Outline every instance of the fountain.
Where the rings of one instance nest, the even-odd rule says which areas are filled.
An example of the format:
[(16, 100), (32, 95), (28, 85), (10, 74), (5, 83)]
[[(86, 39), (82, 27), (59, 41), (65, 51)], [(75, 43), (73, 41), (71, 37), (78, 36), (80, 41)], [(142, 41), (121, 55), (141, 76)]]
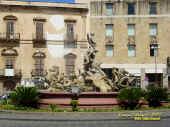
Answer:
[(98, 89), (98, 91), (103, 92), (108, 92), (117, 91), (123, 88), (130, 86), (134, 83), (135, 83), (136, 79), (134, 76), (123, 69), (116, 68), (112, 68), (112, 77), (110, 80), (107, 76), (103, 71), (100, 66), (100, 64), (95, 61), (96, 53), (98, 52), (96, 49), (96, 44), (90, 35), (87, 35), (88, 43), (89, 43), (89, 47), (84, 57), (84, 66), (83, 70), (79, 70), (79, 73), (77, 74), (73, 73), (66, 77), (65, 78), (64, 73), (59, 73), (59, 67), (54, 66), (53, 68), (49, 70), (49, 74), (47, 78), (46, 78), (48, 82), (49, 86), (48, 90), (51, 91), (63, 91), (67, 92), (71, 91), (72, 87), (75, 86), (79, 87), (82, 92), (94, 91), (94, 89)]

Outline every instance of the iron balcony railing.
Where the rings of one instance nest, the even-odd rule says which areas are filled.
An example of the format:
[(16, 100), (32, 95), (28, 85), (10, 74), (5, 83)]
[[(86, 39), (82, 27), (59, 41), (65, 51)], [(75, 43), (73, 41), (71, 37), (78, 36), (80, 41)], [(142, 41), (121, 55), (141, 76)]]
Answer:
[(46, 43), (46, 37), (45, 33), (41, 34), (43, 33), (34, 33), (33, 36), (33, 42), (36, 43)]
[(48, 75), (47, 70), (41, 69), (33, 69), (31, 73), (32, 76), (42, 76), (43, 77), (47, 75), (47, 73)]
[(13, 42), (19, 42), (20, 38), (20, 33), (0, 33), (0, 41), (6, 42), (4, 41)]
[(66, 33), (64, 36), (64, 47), (67, 48), (76, 48), (77, 46), (77, 35), (73, 33)]
[(22, 75), (21, 69), (0, 69), (0, 76), (3, 77), (1, 76), (6, 77), (15, 77), (13, 76), (17, 77), (21, 77)]
[(76, 34), (72, 33), (66, 33), (64, 36), (64, 41), (67, 42), (77, 42), (77, 40), (78, 36)]

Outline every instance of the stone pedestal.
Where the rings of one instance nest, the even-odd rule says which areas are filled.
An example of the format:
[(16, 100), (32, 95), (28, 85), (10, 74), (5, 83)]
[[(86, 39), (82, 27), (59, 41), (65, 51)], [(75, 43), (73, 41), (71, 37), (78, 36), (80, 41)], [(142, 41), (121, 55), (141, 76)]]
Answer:
[(168, 88), (168, 76), (167, 69), (163, 69), (163, 88)]

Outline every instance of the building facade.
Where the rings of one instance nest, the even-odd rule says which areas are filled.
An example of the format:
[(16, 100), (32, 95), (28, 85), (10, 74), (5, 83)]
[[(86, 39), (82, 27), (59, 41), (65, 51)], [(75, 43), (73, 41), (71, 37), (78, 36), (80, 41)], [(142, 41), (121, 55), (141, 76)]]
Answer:
[(66, 75), (74, 72), (77, 73), (77, 71), (83, 67), (83, 58), (87, 48), (87, 43), (86, 36), (88, 31), (86, 27), (87, 27), (87, 13), (88, 9), (87, 4), (63, 3), (37, 2), (31, 2), (11, 1), (1, 0), (0, 3), (0, 95), (7, 91), (12, 89), (18, 84), (26, 85), (34, 83), (32, 79), (35, 77), (47, 76), (49, 70), (54, 66), (59, 66), (60, 72), (64, 72)]
[(97, 48), (99, 52), (97, 54), (97, 61), (103, 64), (100, 65), (108, 75), (111, 73), (111, 68), (114, 67), (123, 68), (129, 72), (133, 74), (139, 78), (139, 86), (144, 88), (149, 86), (153, 86), (157, 85), (163, 87), (170, 87), (170, 71), (168, 61), (170, 54), (170, 38), (169, 34), (170, 28), (170, 0), (90, 0), (90, 12), (89, 16), (90, 24), (90, 32), (94, 35), (94, 39), (97, 44)]
[(102, 63), (101, 66), (108, 76), (111, 76), (111, 71), (112, 67), (115, 67), (124, 69), (138, 78), (138, 87), (145, 88), (151, 86), (170, 87), (170, 38), (169, 34), (170, 30), (170, 0), (76, 0), (71, 3), (30, 2), (24, 2), (11, 0), (1, 0), (0, 3), (0, 95), (6, 91), (13, 89), (17, 84), (21, 84), (25, 85), (30, 84), (34, 84), (34, 78), (48, 75), (50, 69), (54, 66), (58, 66), (60, 72), (64, 72), (66, 75), (74, 72), (77, 73), (79, 69), (83, 69), (83, 64), (84, 54), (86, 53), (88, 46), (86, 36), (89, 32), (97, 44), (97, 51), (96, 61)]

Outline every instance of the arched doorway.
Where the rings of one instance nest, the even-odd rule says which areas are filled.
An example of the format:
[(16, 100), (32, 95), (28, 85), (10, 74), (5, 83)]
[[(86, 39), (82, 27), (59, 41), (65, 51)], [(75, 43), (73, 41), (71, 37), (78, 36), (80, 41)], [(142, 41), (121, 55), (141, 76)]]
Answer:
[(16, 85), (16, 83), (14, 81), (8, 80), (6, 82), (5, 80), (3, 87), (4, 91), (11, 91), (15, 89)]

